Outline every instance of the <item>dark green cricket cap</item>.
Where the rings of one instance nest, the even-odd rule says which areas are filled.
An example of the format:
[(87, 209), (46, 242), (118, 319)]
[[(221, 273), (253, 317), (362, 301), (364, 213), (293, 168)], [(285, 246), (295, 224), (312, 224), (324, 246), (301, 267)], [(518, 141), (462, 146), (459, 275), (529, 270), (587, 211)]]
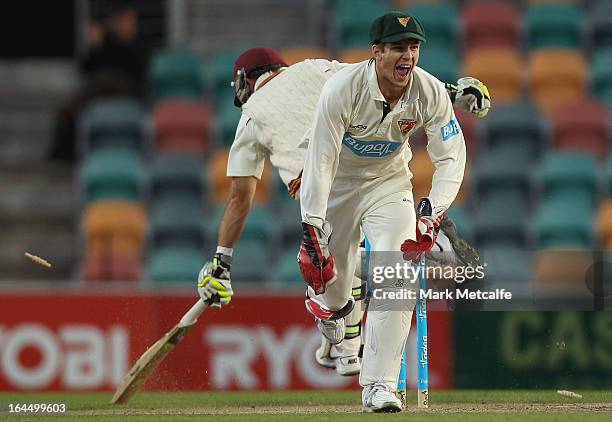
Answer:
[(372, 45), (382, 42), (397, 42), (405, 39), (412, 38), (425, 42), (425, 32), (420, 22), (414, 17), (401, 12), (390, 12), (375, 19), (370, 28), (370, 36)]

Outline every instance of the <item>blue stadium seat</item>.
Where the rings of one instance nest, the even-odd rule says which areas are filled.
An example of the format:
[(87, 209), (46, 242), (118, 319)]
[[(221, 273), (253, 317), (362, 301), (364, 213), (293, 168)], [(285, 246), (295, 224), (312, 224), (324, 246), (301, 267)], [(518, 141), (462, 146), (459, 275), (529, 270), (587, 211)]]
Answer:
[(580, 9), (577, 5), (548, 3), (550, 4), (539, 4), (531, 6), (527, 9), (525, 20), (525, 24), (528, 37), (528, 42), (531, 49), (555, 47), (580, 48), (582, 43), (582, 28), (584, 19)]
[(153, 250), (150, 254), (147, 267), (148, 275), (149, 279), (155, 283), (183, 283), (195, 286), (199, 272), (205, 261), (201, 250), (197, 249), (182, 247), (166, 247)]
[(157, 100), (169, 98), (198, 98), (202, 96), (204, 91), (203, 75), (203, 65), (198, 55), (193, 52), (184, 50), (164, 50), (156, 53), (152, 61), (150, 72), (150, 90), (153, 100)]

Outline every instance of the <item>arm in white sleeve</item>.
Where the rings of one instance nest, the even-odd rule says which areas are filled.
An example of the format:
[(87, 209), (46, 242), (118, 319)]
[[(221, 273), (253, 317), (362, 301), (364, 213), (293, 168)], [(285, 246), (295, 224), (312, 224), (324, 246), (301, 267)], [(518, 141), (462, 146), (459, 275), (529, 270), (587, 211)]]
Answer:
[(342, 139), (345, 130), (350, 102), (350, 98), (346, 98), (340, 90), (336, 88), (337, 84), (328, 84), (324, 87), (315, 112), (312, 130), (312, 138), (309, 143), (305, 161), (300, 190), (300, 197), (302, 221), (323, 230), (326, 217), (328, 199), (332, 183), (337, 172)]
[(243, 113), (238, 124), (234, 140), (230, 149), (227, 167), (227, 176), (234, 177), (252, 176), (260, 180), (263, 172), (265, 160), (267, 152), (259, 140), (260, 134), (255, 122)]
[(429, 101), (425, 111), (425, 117), (424, 128), (428, 139), (427, 150), (435, 169), (432, 180), (432, 186), (429, 196), (432, 205), (434, 217), (438, 217), (449, 208), (458, 193), (463, 179), (466, 160), (466, 149), (463, 134), (455, 116), (450, 99), (442, 83), (437, 83), (433, 96)]

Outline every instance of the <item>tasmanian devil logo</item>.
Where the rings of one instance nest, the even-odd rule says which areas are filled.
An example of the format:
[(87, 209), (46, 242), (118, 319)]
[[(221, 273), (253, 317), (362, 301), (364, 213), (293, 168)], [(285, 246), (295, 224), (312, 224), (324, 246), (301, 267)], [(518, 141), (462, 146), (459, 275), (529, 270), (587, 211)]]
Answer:
[(405, 135), (412, 129), (416, 126), (416, 121), (412, 120), (405, 119), (402, 119), (398, 120), (398, 125), (402, 135)]

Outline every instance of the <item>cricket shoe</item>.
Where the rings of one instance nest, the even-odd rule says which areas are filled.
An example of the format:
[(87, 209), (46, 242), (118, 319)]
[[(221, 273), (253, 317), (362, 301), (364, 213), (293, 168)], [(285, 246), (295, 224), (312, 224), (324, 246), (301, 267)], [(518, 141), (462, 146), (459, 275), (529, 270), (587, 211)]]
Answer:
[(335, 320), (327, 320), (315, 317), (316, 324), (318, 328), (321, 333), (332, 345), (340, 343), (344, 339), (345, 333), (345, 323), (344, 318), (340, 318)]
[(315, 352), (315, 359), (319, 365), (336, 370), (337, 373), (344, 376), (351, 376), (359, 374), (361, 367), (360, 361), (357, 352), (344, 350), (338, 345), (333, 346), (324, 338), (321, 345)]
[(386, 384), (380, 383), (374, 383), (364, 387), (362, 394), (363, 412), (369, 413), (373, 412), (378, 413), (385, 413), (400, 412), (402, 409), (402, 404), (401, 402)]
[(432, 250), (426, 254), (426, 261), (427, 265), (432, 267), (439, 266), (441, 267), (462, 265), (468, 267), (476, 268), (481, 262), (480, 256), (476, 250), (469, 243), (459, 236), (456, 226), (452, 220), (445, 215), (440, 223), (440, 232), (437, 239), (436, 244)]

